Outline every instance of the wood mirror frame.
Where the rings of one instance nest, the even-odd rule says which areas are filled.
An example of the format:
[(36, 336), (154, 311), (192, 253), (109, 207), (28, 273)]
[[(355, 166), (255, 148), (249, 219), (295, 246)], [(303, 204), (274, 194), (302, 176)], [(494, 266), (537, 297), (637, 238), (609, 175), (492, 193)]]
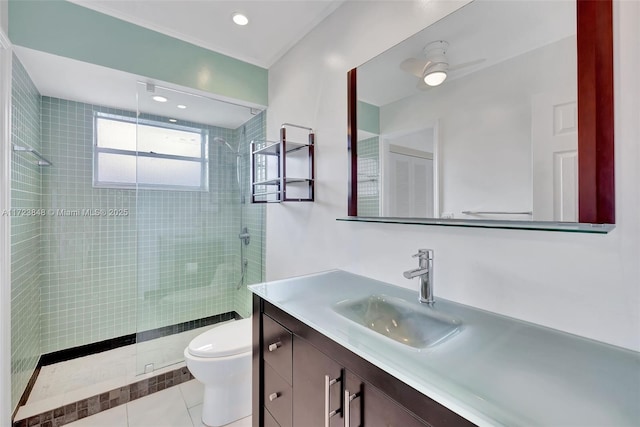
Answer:
[[(576, 0), (577, 24), (577, 91), (578, 113), (578, 139), (579, 223), (604, 224), (615, 224), (614, 142), (613, 55), (613, 25), (612, 0)], [(348, 215), (357, 217), (357, 67), (348, 72), (348, 140), (349, 164)]]

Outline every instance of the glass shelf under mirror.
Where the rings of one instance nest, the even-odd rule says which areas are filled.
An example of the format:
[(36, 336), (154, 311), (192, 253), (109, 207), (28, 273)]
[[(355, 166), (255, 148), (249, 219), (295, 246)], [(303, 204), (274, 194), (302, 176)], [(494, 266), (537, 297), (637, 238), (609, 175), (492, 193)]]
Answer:
[(411, 225), (443, 226), (456, 227), (479, 228), (507, 229), (549, 231), (582, 233), (599, 234), (607, 234), (615, 228), (615, 224), (596, 224), (564, 222), (511, 221), (505, 220), (501, 221), (493, 220), (477, 220), (469, 221), (457, 219), (442, 219), (410, 218), (384, 217), (345, 217), (341, 218), (337, 218), (337, 221), (381, 223), (387, 223)]

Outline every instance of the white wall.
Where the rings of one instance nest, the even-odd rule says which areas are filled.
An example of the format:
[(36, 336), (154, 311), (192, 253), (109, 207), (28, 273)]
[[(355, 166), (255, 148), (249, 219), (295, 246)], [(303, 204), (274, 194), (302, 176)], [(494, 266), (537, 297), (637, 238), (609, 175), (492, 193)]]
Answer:
[[(454, 213), (455, 218), (466, 218), (461, 212), (467, 210), (502, 211), (532, 211), (532, 97), (539, 93), (566, 94), (567, 99), (576, 99), (576, 40), (573, 36), (523, 54), (460, 78), (446, 81), (443, 85), (387, 105), (380, 107), (380, 134), (418, 128), (423, 123), (438, 123), (441, 206), (441, 211)], [(512, 217), (502, 216), (501, 219), (527, 219), (517, 215)]]
[(346, 72), (434, 21), (447, 9), (452, 10), (462, 4), (449, 1), (387, 2), (368, 2), (348, 1), (284, 56), (269, 72), (268, 134), (277, 137), (278, 124), (289, 121), (317, 128), (317, 198), (315, 204), (293, 203), (267, 206), (267, 280), (275, 279), (334, 268), (341, 268), (402, 286), (417, 289), (418, 283), (402, 278), (402, 271), (414, 267), (415, 261), (409, 257), (420, 247), (434, 248), (435, 252), (435, 292), (437, 296), (640, 351), (640, 151), (639, 74), (640, 1), (615, 2), (615, 71), (617, 228), (607, 235), (598, 235), (510, 230), (469, 229), (448, 227), (336, 222), (347, 212)]

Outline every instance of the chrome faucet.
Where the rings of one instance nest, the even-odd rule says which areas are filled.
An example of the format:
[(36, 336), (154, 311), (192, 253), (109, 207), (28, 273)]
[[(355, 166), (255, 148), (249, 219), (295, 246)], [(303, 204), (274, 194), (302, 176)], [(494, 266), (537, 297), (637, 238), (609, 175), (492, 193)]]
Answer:
[(419, 249), (417, 254), (415, 254), (411, 257), (417, 257), (419, 260), (419, 267), (416, 269), (410, 270), (403, 273), (404, 277), (408, 279), (412, 279), (416, 277), (420, 277), (420, 282), (419, 301), (422, 303), (426, 303), (431, 305), (435, 303), (433, 292), (433, 257), (434, 251), (430, 249)]

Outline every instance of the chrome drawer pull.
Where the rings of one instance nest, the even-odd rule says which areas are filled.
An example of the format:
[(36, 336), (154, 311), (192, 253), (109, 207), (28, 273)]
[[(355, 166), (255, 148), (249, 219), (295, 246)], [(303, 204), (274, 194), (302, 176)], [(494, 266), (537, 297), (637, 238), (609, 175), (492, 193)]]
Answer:
[(340, 409), (335, 409), (337, 410), (330, 411), (330, 386), (340, 381), (340, 378), (335, 379), (331, 379), (329, 375), (325, 375), (324, 390), (325, 404), (324, 419), (324, 423), (325, 427), (330, 427), (330, 418), (339, 413), (340, 413)]
[(269, 401), (273, 401), (279, 397), (281, 396), (281, 394), (277, 392), (276, 392), (269, 394)]
[(268, 347), (269, 351), (272, 352), (276, 350), (283, 345), (282, 344), (279, 340), (278, 342), (270, 344)]
[(344, 394), (344, 420), (345, 418), (344, 425), (346, 427), (350, 427), (350, 402), (355, 399), (359, 397), (360, 397), (361, 393), (360, 392), (354, 393), (352, 396), (350, 393), (347, 389), (345, 389)]

